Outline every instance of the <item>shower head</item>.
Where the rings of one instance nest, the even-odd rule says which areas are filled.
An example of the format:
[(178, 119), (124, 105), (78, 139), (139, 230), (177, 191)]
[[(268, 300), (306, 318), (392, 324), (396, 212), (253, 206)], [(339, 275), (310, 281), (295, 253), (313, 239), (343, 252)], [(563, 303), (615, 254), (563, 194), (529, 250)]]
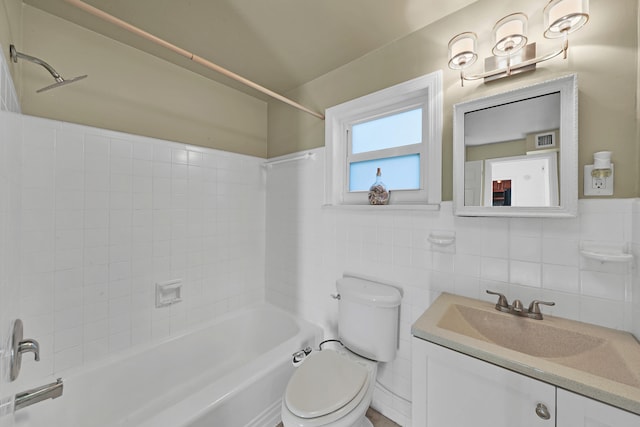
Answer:
[(70, 79), (65, 79), (61, 77), (57, 78), (56, 77), (56, 82), (52, 84), (37, 90), (35, 91), (38, 93), (52, 89), (81, 80), (87, 77), (87, 75), (83, 75)]
[(87, 77), (87, 75), (80, 76), (70, 79), (65, 79), (52, 67), (44, 61), (37, 58), (17, 51), (14, 45), (12, 43), (10, 46), (10, 57), (14, 63), (18, 63), (18, 58), (26, 60), (40, 65), (46, 69), (54, 78), (56, 82), (52, 84), (37, 90), (36, 92), (38, 93), (74, 82), (83, 79)]

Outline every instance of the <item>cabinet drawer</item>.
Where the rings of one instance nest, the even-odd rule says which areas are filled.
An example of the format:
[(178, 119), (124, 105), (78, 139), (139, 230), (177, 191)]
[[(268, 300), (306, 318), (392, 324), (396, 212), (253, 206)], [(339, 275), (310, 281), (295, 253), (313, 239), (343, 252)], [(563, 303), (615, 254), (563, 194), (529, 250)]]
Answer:
[[(475, 427), (555, 427), (555, 409), (556, 387), (420, 339), (414, 338), (412, 343), (413, 347), (413, 427), (445, 427), (473, 425)], [(544, 411), (548, 411), (549, 419), (544, 419)], [(537, 410), (541, 415), (536, 412), (537, 405), (545, 405)]]
[(557, 392), (558, 422), (558, 427), (571, 427), (575, 426), (594, 427), (636, 427), (640, 426), (640, 416), (631, 413), (594, 400), (559, 388)]

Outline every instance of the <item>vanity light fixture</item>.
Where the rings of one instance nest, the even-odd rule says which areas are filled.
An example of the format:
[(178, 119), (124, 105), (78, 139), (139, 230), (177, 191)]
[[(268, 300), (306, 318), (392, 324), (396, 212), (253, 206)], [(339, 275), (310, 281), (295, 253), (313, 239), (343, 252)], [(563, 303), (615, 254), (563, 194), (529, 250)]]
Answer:
[(566, 60), (568, 48), (568, 35), (578, 30), (589, 21), (589, 0), (550, 0), (544, 9), (544, 38), (562, 38), (562, 44), (560, 49), (541, 56), (536, 56), (536, 43), (528, 43), (528, 37), (527, 33), (528, 19), (524, 13), (515, 13), (508, 15), (497, 21), (493, 29), (493, 41), (492, 56), (485, 59), (485, 72), (480, 74), (465, 74), (465, 70), (475, 63), (478, 57), (477, 50), (477, 35), (472, 32), (464, 32), (457, 35), (450, 40), (448, 44), (449, 60), (448, 64), (449, 68), (460, 71), (461, 85), (464, 86), (464, 81), (483, 79), (489, 81), (526, 71), (534, 70), (537, 63), (549, 60), (560, 55)]

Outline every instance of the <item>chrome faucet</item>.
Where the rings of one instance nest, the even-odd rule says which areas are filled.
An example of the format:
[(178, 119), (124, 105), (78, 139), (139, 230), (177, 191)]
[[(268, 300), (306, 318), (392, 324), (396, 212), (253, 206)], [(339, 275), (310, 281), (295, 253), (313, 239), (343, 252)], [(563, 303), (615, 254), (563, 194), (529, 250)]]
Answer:
[(63, 395), (63, 383), (62, 378), (58, 378), (55, 382), (39, 387), (33, 388), (17, 394), (15, 396), (14, 410), (17, 411), (24, 408), (44, 400), (57, 398)]
[(542, 320), (543, 318), (542, 314), (539, 307), (539, 304), (541, 304), (549, 306), (554, 306), (556, 302), (547, 302), (535, 300), (530, 303), (530, 304), (528, 308), (528, 317), (538, 320)]
[(23, 354), (29, 352), (34, 353), (34, 361), (40, 361), (39, 350), (39, 344), (36, 340), (32, 339), (24, 339), (19, 342), (18, 348), (17, 352)]
[(499, 297), (495, 307), (499, 311), (508, 313), (537, 320), (542, 320), (543, 317), (539, 307), (540, 304), (550, 306), (554, 306), (556, 302), (548, 302), (536, 300), (532, 301), (526, 310), (525, 310), (521, 301), (517, 299), (510, 305), (504, 295), (500, 293), (488, 290), (485, 290), (487, 294), (495, 295)]
[(40, 361), (40, 351), (38, 342), (33, 339), (23, 339), (23, 324), (21, 319), (16, 319), (13, 323), (13, 327), (10, 345), (10, 360), (9, 375), (10, 381), (14, 381), (17, 378), (21, 368), (22, 355), (25, 353), (33, 353), (35, 361)]

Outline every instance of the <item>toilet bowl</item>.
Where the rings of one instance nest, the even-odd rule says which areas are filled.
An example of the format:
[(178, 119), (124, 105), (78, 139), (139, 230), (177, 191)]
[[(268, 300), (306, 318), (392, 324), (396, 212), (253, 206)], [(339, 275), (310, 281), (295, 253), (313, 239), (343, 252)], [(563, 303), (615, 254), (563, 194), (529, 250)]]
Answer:
[(389, 362), (395, 359), (398, 340), (398, 322), (401, 297), (399, 290), (394, 287), (371, 281), (352, 277), (345, 277), (337, 281), (339, 307), (338, 336), (344, 347), (336, 350), (328, 349), (312, 352), (295, 371), (288, 383), (282, 403), (281, 414), (284, 427), (317, 427), (321, 426), (344, 427), (372, 427), (371, 422), (364, 416), (372, 400), (376, 379), (378, 361)]
[(327, 349), (312, 353), (295, 372), (288, 384), (282, 404), (281, 414), (284, 427), (316, 427), (329, 425), (333, 427), (372, 427), (365, 415), (371, 403), (377, 371), (377, 362), (359, 356), (345, 349), (336, 350)]

